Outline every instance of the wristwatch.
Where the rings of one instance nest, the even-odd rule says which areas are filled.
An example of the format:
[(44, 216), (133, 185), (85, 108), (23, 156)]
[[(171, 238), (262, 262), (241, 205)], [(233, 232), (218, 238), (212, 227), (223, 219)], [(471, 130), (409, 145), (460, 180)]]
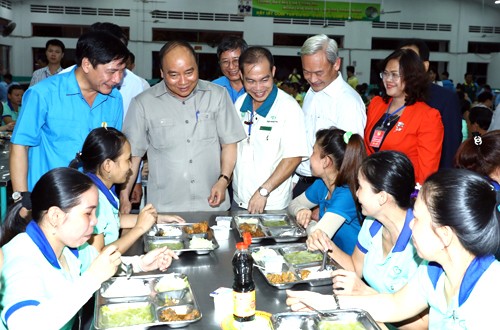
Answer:
[(22, 198), (22, 192), (16, 191), (15, 192), (14, 191), (12, 195), (12, 199), (15, 203), (16, 202)]
[(270, 193), (266, 188), (263, 188), (262, 186), (258, 188), (258, 190), (259, 194), (263, 197), (267, 197), (271, 194)]

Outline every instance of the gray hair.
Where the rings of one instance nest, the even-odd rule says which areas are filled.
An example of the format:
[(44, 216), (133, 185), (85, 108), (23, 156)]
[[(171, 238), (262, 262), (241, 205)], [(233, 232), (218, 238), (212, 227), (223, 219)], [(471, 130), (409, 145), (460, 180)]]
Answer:
[(311, 37), (306, 40), (301, 48), (300, 52), (301, 56), (304, 55), (311, 55), (315, 54), (320, 51), (325, 50), (327, 59), (331, 64), (335, 63), (338, 57), (338, 46), (335, 40), (330, 38), (326, 34), (316, 35)]

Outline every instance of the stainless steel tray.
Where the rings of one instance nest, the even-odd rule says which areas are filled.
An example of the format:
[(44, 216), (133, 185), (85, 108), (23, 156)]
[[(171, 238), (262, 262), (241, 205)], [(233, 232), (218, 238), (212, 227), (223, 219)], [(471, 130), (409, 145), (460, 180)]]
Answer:
[(241, 238), (244, 231), (241, 227), (242, 224), (246, 224), (251, 227), (251, 230), (258, 231), (262, 234), (261, 238), (252, 233), (252, 243), (258, 243), (265, 239), (271, 239), (279, 243), (290, 242), (294, 242), (302, 238), (307, 236), (305, 229), (298, 225), (294, 218), (286, 214), (241, 214), (233, 217), (235, 227)]
[[(144, 242), (144, 248), (146, 252), (158, 247), (167, 246), (179, 255), (185, 252), (194, 252), (200, 255), (207, 254), (220, 247), (211, 228), (209, 226), (206, 233), (196, 234), (187, 234), (184, 228), (194, 225), (194, 223), (186, 223), (184, 224), (156, 224), (143, 236)], [(194, 237), (204, 238), (212, 242), (213, 248), (190, 248), (189, 244)], [(162, 236), (157, 236), (161, 230), (168, 231), (172, 229), (177, 229), (181, 232), (180, 234), (172, 233), (172, 235)]]
[(321, 329), (322, 323), (331, 324), (333, 329), (342, 329), (345, 327), (346, 329), (375, 330), (380, 330), (380, 328), (370, 315), (366, 311), (359, 309), (342, 309), (338, 310), (324, 311), (322, 316), (315, 312), (287, 312), (274, 314), (271, 318), (271, 322), (274, 330), (287, 330), (291, 329), (312, 330)]
[[(96, 293), (94, 315), (95, 329), (120, 329), (124, 327), (136, 329), (145, 329), (151, 326), (160, 325), (166, 325), (172, 328), (184, 327), (201, 319), (202, 315), (191, 286), (186, 275), (174, 273), (164, 275), (134, 276), (130, 279), (115, 277), (103, 283), (101, 287)], [(161, 311), (170, 308), (178, 314), (186, 314), (195, 309), (200, 313), (194, 319), (177, 321), (162, 321), (161, 316)], [(125, 316), (127, 310), (129, 317)]]
[[(265, 264), (262, 260), (256, 260), (255, 263), (260, 272), (268, 284), (278, 289), (287, 289), (299, 284), (307, 284), (310, 286), (315, 286), (332, 285), (331, 277), (325, 277), (315, 278), (314, 273), (321, 265), (321, 260), (302, 263), (294, 263), (286, 260), (286, 256), (291, 253), (307, 251), (307, 247), (305, 243), (294, 243), (290, 244), (281, 244), (262, 247), (250, 247), (250, 253), (258, 252), (261, 249), (267, 249), (274, 250), (278, 256), (282, 256), (284, 260), (281, 269), (281, 273), (266, 273)], [(287, 272), (287, 281), (280, 283), (273, 283), (270, 278), (275, 274), (282, 274)], [(343, 269), (336, 261), (329, 257), (327, 261), (326, 267), (328, 270)], [(309, 278), (302, 279), (302, 274), (304, 270), (310, 271)], [(318, 254), (321, 256), (322, 254), (318, 252), (310, 252), (313, 254)]]

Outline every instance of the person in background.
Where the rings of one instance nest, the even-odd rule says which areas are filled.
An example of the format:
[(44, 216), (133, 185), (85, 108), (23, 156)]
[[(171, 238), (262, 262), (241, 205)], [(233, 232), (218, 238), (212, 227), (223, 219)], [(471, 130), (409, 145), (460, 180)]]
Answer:
[[(440, 157), (439, 168), (451, 168), (453, 165), (453, 158), (462, 140), (462, 114), (459, 101), (456, 94), (442, 87), (428, 81), (427, 96), (424, 101), (431, 107), (438, 110), (441, 115), (441, 119), (444, 128), (444, 132), (441, 155)], [(429, 67), (429, 49), (426, 43), (421, 39), (407, 39), (400, 43), (400, 48), (404, 48), (413, 50), (418, 54), (424, 65), (426, 71)]]
[(441, 78), (442, 86), (447, 89), (448, 89), (453, 92), (455, 92), (455, 87), (453, 81), (454, 80), (449, 79), (449, 74), (447, 71), (443, 71), (441, 74)]
[[(362, 221), (361, 215), (355, 197), (358, 186), (357, 177), (358, 170), (366, 154), (362, 138), (357, 134), (333, 128), (319, 130), (316, 134), (316, 140), (310, 160), (312, 174), (318, 178), (307, 190), (292, 201), (288, 208), (289, 212), (296, 217), (298, 223), (306, 229), (308, 233), (307, 243), (308, 249), (323, 251), (330, 248), (332, 244), (326, 244), (332, 239), (338, 249), (350, 255), (354, 249)], [(312, 208), (319, 206), (319, 221), (312, 221)]]
[(476, 101), (478, 90), (479, 92), (479, 85), (474, 81), (474, 77), (472, 73), (468, 72), (467, 71), (464, 75), (464, 82), (462, 85), (463, 90), (468, 96), (470, 101), (473, 103)]
[(306, 142), (303, 113), (295, 99), (274, 85), (275, 66), (273, 57), (269, 50), (263, 47), (251, 47), (241, 54), (239, 61), (242, 80), (247, 93), (236, 100), (235, 106), (241, 121), (241, 125), (247, 132), (246, 138), (237, 143), (237, 156), (233, 182), (234, 200), (233, 205), (235, 209), (241, 208), (247, 209), (249, 213), (261, 213), (265, 210), (282, 210), (286, 208), (292, 199), (292, 175), (299, 163), (308, 156)]
[(243, 38), (236, 36), (225, 36), (217, 47), (217, 55), (219, 62), (220, 69), (223, 75), (212, 82), (226, 88), (233, 103), (235, 103), (239, 96), (243, 95), (245, 93), (245, 89), (241, 77), (239, 66), (239, 59), (241, 55), (248, 47), (247, 43)]
[(17, 221), (25, 221), (19, 214), (22, 204), (31, 203), (33, 220), (27, 223), (25, 232), (17, 233), (10, 232), (8, 235), (17, 234), (2, 247), (4, 254), (4, 263), (1, 276), (1, 304), (3, 308), (1, 315), (2, 324), (11, 329), (36, 329), (42, 327), (48, 329), (71, 329), (79, 310), (91, 297), (101, 284), (115, 274), (120, 263), (132, 264), (134, 272), (159, 270), (164, 271), (177, 257), (174, 252), (165, 248), (154, 250), (143, 256), (122, 257), (116, 246), (111, 246), (103, 250), (92, 262), (85, 273), (80, 273), (80, 262), (77, 256), (76, 248), (86, 242), (90, 237), (97, 222), (95, 213), (98, 203), (98, 192), (91, 179), (79, 171), (68, 168), (55, 168), (44, 174), (34, 187), (31, 198), (26, 197), (12, 206), (2, 227), (2, 240), (7, 225)]
[[(304, 77), (310, 86), (304, 99), (303, 106), (308, 153), (312, 154), (316, 133), (320, 129), (334, 127), (363, 136), (366, 122), (366, 110), (362, 99), (359, 94), (344, 81), (340, 72), (341, 60), (338, 54), (338, 47), (336, 41), (323, 34), (309, 37), (304, 43), (300, 51)], [(293, 192), (294, 198), (303, 193), (317, 179), (311, 175), (310, 161), (304, 161), (298, 166), (294, 180), (295, 186)]]
[(468, 117), (468, 127), (469, 137), (478, 135), (482, 135), (487, 132), (492, 120), (493, 111), (488, 108), (481, 106), (474, 106), (469, 110)]
[(365, 144), (368, 155), (383, 150), (394, 150), (404, 152), (412, 162), (415, 170), (416, 182), (423, 183), (426, 177), (438, 170), (443, 138), (443, 126), (439, 112), (424, 103), (429, 81), (423, 63), (415, 52), (409, 49), (398, 49), (383, 60), (380, 66), (381, 70), (380, 76), (383, 82), (382, 97), (373, 98), (368, 108), (368, 118), (365, 133)]
[(496, 106), (496, 110), (494, 112), (491, 123), (487, 131), (500, 130), (500, 103)]
[(7, 73), (3, 75), (3, 79), (0, 83), (0, 102), (5, 102), (9, 99), (7, 99), (8, 90), (11, 85), (19, 85), (19, 83), (15, 82), (13, 82), (13, 78), (12, 74), (8, 73)]
[(128, 53), (127, 48), (117, 39), (108, 33), (90, 32), (83, 35), (78, 39), (76, 50), (77, 67), (69, 72), (56, 75), (42, 81), (28, 89), (23, 96), (22, 111), (19, 115), (11, 140), (10, 163), (10, 173), (14, 195), (31, 191), (40, 177), (54, 167), (67, 166), (81, 146), (90, 131), (106, 122), (108, 127), (122, 128), (123, 107), (121, 97), (115, 86), (121, 81)]
[(355, 74), (355, 67), (353, 66), (347, 66), (346, 68), (347, 78), (347, 82), (352, 88), (356, 90), (356, 86), (357, 87), (359, 83), (358, 79)]
[[(130, 144), (124, 134), (114, 128), (100, 127), (91, 131), (85, 140), (81, 149), (76, 158), (68, 165), (76, 169), (82, 167), (85, 174), (90, 177), (99, 190), (99, 203), (96, 211), (97, 223), (89, 242), (99, 253), (105, 247), (111, 244), (115, 245), (120, 253), (124, 253), (156, 223), (179, 222), (185, 222), (179, 216), (158, 215), (152, 204), (146, 205), (138, 214), (119, 214), (119, 200), (114, 191), (113, 186), (126, 182), (130, 173)], [(120, 236), (120, 231), (123, 227), (130, 230)]]
[[(484, 303), (495, 300), (500, 294), (500, 263), (493, 255), (500, 247), (500, 214), (495, 192), (490, 182), (479, 174), (464, 169), (444, 169), (428, 177), (419, 193), (414, 208), (414, 218), (409, 225), (413, 232), (412, 239), (419, 256), (429, 262), (422, 263), (415, 274), (403, 288), (394, 293), (384, 293), (364, 295), (342, 295), (342, 278), (333, 277), (333, 288), (342, 309), (359, 308), (365, 310), (378, 322), (395, 322), (410, 318), (429, 308), (429, 330), (453, 329), (489, 329), (497, 320), (498, 308), (496, 304)], [(307, 309), (306, 304), (317, 309), (334, 309), (335, 301), (332, 295), (323, 295), (308, 291), (287, 291), (288, 296), (287, 303), (294, 311)]]
[(33, 72), (32, 78), (30, 83), (30, 87), (34, 85), (42, 80), (54, 75), (62, 71), (61, 62), (64, 56), (65, 46), (63, 42), (57, 39), (51, 39), (46, 42), (45, 50), (45, 54), (48, 62), (47, 66), (41, 68)]
[(2, 104), (3, 108), (2, 121), (2, 125), (8, 125), (12, 123), (14, 126), (16, 122), (21, 109), (22, 98), (24, 93), (24, 89), (19, 85), (11, 85), (8, 90), (8, 101)]
[(237, 150), (236, 143), (246, 137), (232, 102), (226, 90), (221, 86), (199, 79), (195, 51), (189, 43), (182, 41), (170, 41), (161, 48), (159, 55), (163, 82), (155, 85), (133, 99), (126, 118), (123, 131), (131, 144), (132, 154), (132, 179), (127, 181), (127, 187), (120, 192), (120, 204), (129, 203), (129, 196), (133, 183), (137, 175), (141, 158), (147, 153), (149, 166), (148, 199), (160, 212), (205, 211), (227, 211), (230, 207), (229, 199), (226, 201), (227, 187), (230, 183), (236, 159)]
[(435, 67), (433, 66), (429, 66), (428, 71), (429, 79), (432, 83), (443, 87), (443, 84), (441, 80), (440, 82), (439, 76)]
[(493, 110), (494, 101), (494, 97), (492, 93), (487, 91), (483, 92), (481, 92), (477, 97), (477, 102), (476, 102), (472, 105), (473, 107), (480, 106), (485, 107), (491, 110)]
[[(127, 68), (126, 66), (127, 71), (126, 72), (130, 71), (132, 73), (136, 66), (135, 61), (135, 56), (131, 51), (129, 54), (129, 57), (127, 61)], [(137, 75), (136, 75), (142, 83), (143, 88), (142, 91), (150, 87), (149, 83), (143, 78)], [(141, 92), (140, 90), (140, 92), (135, 95), (137, 95)], [(122, 86), (123, 88), (123, 83)]]
[(288, 81), (292, 82), (290, 83), (295, 83), (299, 84), (301, 82), (302, 78), (300, 74), (298, 72), (297, 68), (293, 68), (292, 72), (288, 77)]

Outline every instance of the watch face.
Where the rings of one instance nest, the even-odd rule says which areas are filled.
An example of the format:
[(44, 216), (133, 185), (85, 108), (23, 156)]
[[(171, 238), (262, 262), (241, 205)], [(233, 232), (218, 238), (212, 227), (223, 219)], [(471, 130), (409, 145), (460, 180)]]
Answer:
[(259, 194), (263, 196), (263, 197), (267, 197), (269, 194), (268, 190), (264, 188), (262, 188), (259, 190)]
[(21, 198), (22, 197), (21, 193), (16, 191), (16, 193), (15, 191), (12, 195), (12, 199), (14, 200), (17, 200)]

